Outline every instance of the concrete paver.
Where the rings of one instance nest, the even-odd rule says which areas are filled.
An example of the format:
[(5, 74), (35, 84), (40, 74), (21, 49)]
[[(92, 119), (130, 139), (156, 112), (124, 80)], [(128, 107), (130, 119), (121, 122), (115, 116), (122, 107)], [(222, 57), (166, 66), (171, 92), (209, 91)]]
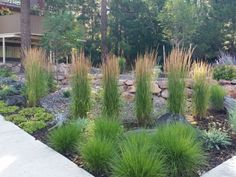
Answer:
[(0, 177), (93, 177), (93, 176), (63, 156), (44, 144), (34, 138), (12, 123), (5, 121), (1, 115), (0, 117)]

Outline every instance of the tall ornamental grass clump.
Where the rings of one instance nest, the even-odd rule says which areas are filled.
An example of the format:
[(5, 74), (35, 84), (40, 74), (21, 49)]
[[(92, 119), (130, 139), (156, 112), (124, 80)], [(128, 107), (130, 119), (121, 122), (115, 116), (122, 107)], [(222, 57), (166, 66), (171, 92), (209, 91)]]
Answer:
[(218, 84), (214, 85), (212, 85), (210, 89), (210, 104), (212, 109), (219, 110), (223, 110), (224, 108), (224, 97), (226, 96), (226, 92), (224, 88)]
[(153, 110), (152, 91), (152, 79), (154, 67), (155, 66), (156, 54), (154, 53), (147, 53), (143, 56), (139, 56), (136, 62), (135, 67), (135, 78), (136, 92), (135, 97), (136, 115), (139, 125), (145, 126), (146, 125), (151, 122), (151, 114)]
[(48, 86), (47, 71), (47, 67), (48, 63), (46, 57), (45, 51), (41, 49), (37, 48), (33, 48), (25, 50), (24, 49), (24, 53), (23, 66), (24, 64), (26, 82), (25, 84), (26, 88), (25, 92), (28, 100), (28, 105), (31, 106), (36, 106), (40, 98), (45, 95), (48, 91)]
[(206, 156), (201, 143), (197, 138), (197, 133), (195, 129), (188, 125), (181, 123), (177, 123), (173, 124), (165, 125), (158, 128), (156, 132), (153, 136), (153, 140), (152, 141), (155, 146), (155, 149), (159, 152), (164, 156), (166, 168), (168, 173), (167, 177), (189, 177), (196, 176), (199, 169), (205, 164), (206, 160)]
[(153, 147), (150, 137), (151, 136), (144, 133), (138, 133), (136, 134), (129, 134), (124, 141), (124, 142), (121, 143), (120, 148), (120, 153), (116, 155), (113, 161), (112, 162), (112, 177), (163, 177), (167, 176), (166, 174), (167, 170), (165, 168), (164, 160), (157, 151), (154, 150)]
[(181, 49), (183, 48), (175, 47), (171, 52), (169, 56), (164, 59), (164, 67), (166, 74), (167, 72), (168, 80), (168, 89), (169, 95), (167, 100), (168, 106), (168, 108), (171, 113), (180, 114), (184, 112), (185, 100), (185, 78), (187, 77), (191, 67), (191, 59), (193, 51), (191, 47), (187, 50)]
[(86, 118), (88, 112), (89, 112), (91, 104), (91, 86), (89, 78), (90, 64), (89, 60), (85, 57), (83, 52), (80, 52), (79, 56), (75, 51), (73, 52), (72, 53), (72, 66), (71, 85), (72, 89), (71, 91), (72, 101), (71, 105), (72, 115), (74, 118), (78, 118), (78, 117), (82, 118)]
[(113, 55), (112, 55), (108, 57), (107, 61), (103, 63), (102, 67), (102, 71), (103, 77), (102, 77), (103, 97), (103, 115), (109, 117), (113, 118), (117, 118), (119, 116), (120, 106), (120, 96), (118, 84), (118, 79), (120, 71), (119, 70), (119, 66), (118, 59)]
[(206, 115), (209, 103), (210, 95), (210, 83), (209, 85), (210, 80), (209, 79), (211, 75), (211, 70), (209, 65), (205, 63), (201, 62), (197, 63), (194, 63), (193, 66), (193, 70), (192, 75), (194, 83), (193, 90), (193, 96), (192, 100), (193, 108), (193, 113), (196, 117), (201, 118), (202, 118)]

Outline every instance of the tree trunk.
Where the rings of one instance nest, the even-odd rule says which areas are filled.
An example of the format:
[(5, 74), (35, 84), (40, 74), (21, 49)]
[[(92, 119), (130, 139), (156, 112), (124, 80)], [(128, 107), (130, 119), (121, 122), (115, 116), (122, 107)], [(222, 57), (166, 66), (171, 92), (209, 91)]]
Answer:
[(107, 27), (108, 23), (107, 10), (107, 0), (101, 0), (101, 57), (102, 61), (106, 62), (108, 52), (107, 43)]
[(30, 0), (21, 0), (21, 20), (20, 18), (21, 24), (21, 48), (23, 49), (27, 49), (31, 47), (31, 36), (30, 19)]

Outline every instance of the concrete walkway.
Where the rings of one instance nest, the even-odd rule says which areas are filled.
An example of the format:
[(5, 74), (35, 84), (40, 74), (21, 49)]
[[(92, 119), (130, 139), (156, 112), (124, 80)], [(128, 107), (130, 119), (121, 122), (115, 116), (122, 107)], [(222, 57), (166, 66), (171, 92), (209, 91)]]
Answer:
[(225, 162), (218, 166), (213, 169), (202, 176), (203, 177), (236, 177), (236, 156), (234, 156), (234, 157)]
[(66, 158), (58, 153), (39, 141), (36, 140), (31, 136), (22, 130), (12, 123), (5, 121), (1, 115), (0, 118), (0, 177), (94, 177), (88, 173)]

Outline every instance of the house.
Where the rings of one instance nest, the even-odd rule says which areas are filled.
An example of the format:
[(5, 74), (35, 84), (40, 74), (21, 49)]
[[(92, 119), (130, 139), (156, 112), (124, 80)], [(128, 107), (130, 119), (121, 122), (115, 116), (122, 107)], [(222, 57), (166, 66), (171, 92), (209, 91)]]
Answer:
[[(20, 6), (19, 1), (13, 0), (1, 0), (0, 5), (0, 62), (6, 63), (8, 61), (18, 61), (20, 60), (21, 52), (21, 47), (20, 13)], [(43, 34), (43, 24), (42, 26), (43, 16), (41, 15), (41, 11), (43, 8), (43, 0), (31, 0), (31, 17), (30, 15), (31, 23), (31, 36), (32, 46), (37, 46), (40, 44), (40, 40)]]

